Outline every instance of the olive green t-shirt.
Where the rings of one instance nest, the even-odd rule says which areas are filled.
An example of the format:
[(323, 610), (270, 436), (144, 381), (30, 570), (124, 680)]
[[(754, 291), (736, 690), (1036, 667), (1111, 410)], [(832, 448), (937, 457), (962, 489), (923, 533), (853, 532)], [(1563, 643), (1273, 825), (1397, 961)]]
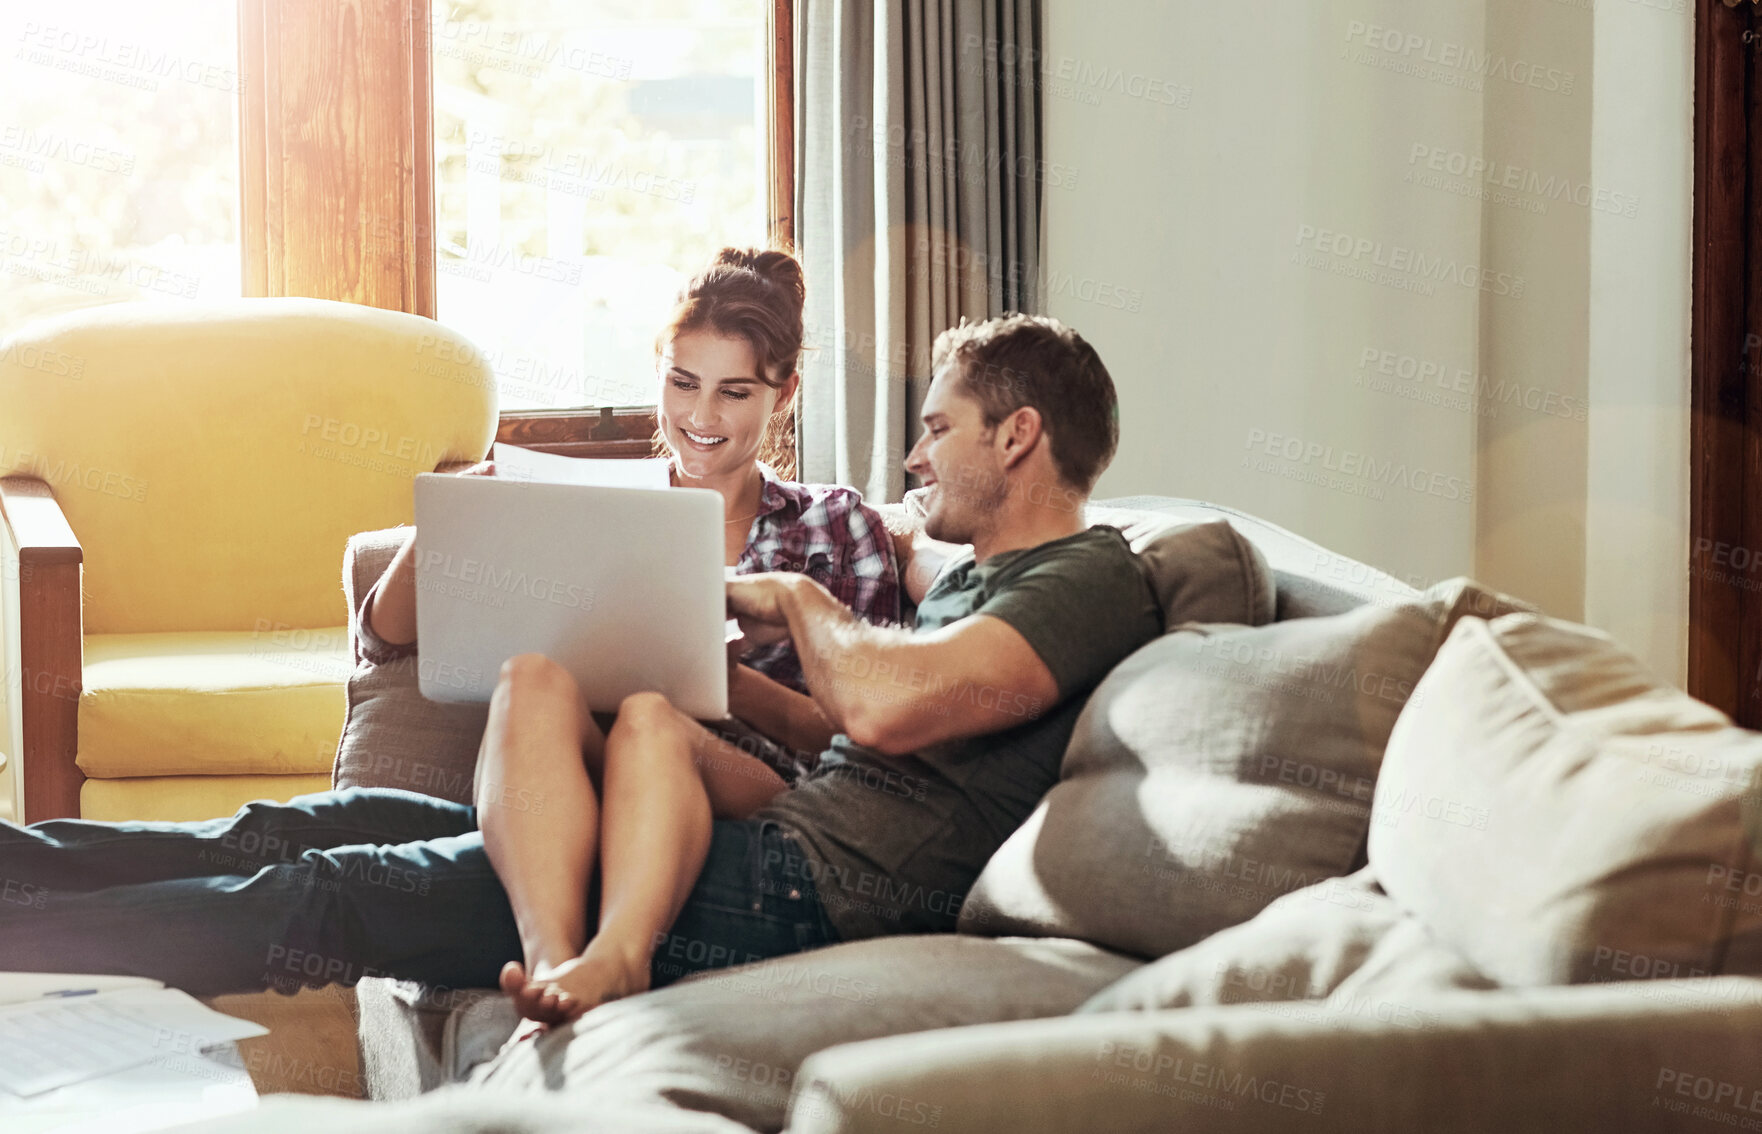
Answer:
[(895, 933), (951, 930), (967, 890), (995, 849), (1023, 822), (1057, 779), (1062, 756), (1087, 695), (1118, 662), (1163, 631), (1160, 609), (1143, 567), (1116, 528), (1097, 527), (1027, 549), (1001, 553), (976, 566), (970, 552), (944, 569), (918, 608), (917, 630), (930, 631), (974, 614), (1000, 618), (1018, 631), (1045, 663), (1057, 685), (1057, 701), (1042, 706), (1022, 692), (974, 682), (957, 685), (934, 673), (901, 673), (891, 678), (899, 697), (931, 710), (953, 697), (1022, 713), (1024, 723), (998, 732), (942, 743), (913, 755), (891, 757), (837, 735), (812, 774), (759, 811), (755, 817), (775, 819), (798, 837), (826, 914), (846, 941)]

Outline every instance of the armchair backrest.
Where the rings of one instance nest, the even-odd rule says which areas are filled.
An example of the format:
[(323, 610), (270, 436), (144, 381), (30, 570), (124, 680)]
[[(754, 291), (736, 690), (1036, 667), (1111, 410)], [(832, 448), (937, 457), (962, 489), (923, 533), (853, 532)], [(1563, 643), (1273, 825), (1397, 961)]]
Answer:
[(46, 479), (85, 550), (84, 619), (87, 631), (103, 633), (334, 626), (347, 621), (335, 566), (350, 534), (412, 521), (412, 478), (443, 462), (480, 459), (494, 437), (497, 402), (494, 373), (483, 354), (456, 332), (423, 317), (352, 304), (301, 297), (184, 304), (141, 302), (96, 307), (28, 324), (0, 341), (0, 470)]

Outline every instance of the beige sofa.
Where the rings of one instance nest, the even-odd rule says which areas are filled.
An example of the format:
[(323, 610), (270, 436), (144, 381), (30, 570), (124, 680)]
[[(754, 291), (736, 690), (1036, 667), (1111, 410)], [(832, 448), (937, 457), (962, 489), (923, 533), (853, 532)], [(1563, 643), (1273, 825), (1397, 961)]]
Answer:
[(997, 853), (965, 898), (959, 934), (867, 940), (700, 977), (596, 1010), (572, 1027), (504, 1049), (513, 1021), (499, 996), (370, 980), (360, 986), (363, 1064), (374, 1104), (281, 1100), (215, 1129), (450, 1130), (882, 1131), (916, 1127), (966, 1131), (1564, 1131), (1762, 1129), (1762, 879), (1752, 850), (1762, 739), (1650, 677), (1616, 642), (1457, 580), (1422, 592), (1257, 519), (1198, 502), (1136, 497), (1094, 510), (1094, 521), (1227, 519), (1264, 557), (1277, 591), (1276, 617), (1266, 625), (1182, 625), (1122, 663), (1088, 702), (1053, 793)]

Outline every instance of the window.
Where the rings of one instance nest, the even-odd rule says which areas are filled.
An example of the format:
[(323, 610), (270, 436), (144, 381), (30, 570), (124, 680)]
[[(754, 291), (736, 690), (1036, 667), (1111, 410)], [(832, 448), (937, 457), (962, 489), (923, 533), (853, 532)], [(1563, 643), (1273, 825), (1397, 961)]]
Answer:
[(433, 74), (436, 316), (480, 345), (497, 373), (503, 411), (646, 405), (654, 403), (653, 341), (684, 278), (721, 246), (764, 244), (770, 223), (771, 0), (437, 0), (430, 25)]
[(60, 0), (50, 3), (0, 7), (0, 39), (6, 61), (0, 69), (0, 334), (27, 319), (91, 305), (137, 299), (214, 299), (240, 296), (236, 0)]

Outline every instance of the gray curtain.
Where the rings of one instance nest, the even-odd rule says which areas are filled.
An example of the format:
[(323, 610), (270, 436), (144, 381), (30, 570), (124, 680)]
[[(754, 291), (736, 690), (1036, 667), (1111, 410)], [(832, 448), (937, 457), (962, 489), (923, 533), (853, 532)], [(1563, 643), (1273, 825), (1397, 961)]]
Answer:
[(798, 440), (802, 481), (852, 484), (873, 501), (897, 501), (907, 486), (902, 460), (918, 434), (917, 415), (930, 374), (930, 351), (936, 335), (965, 316), (982, 319), (1009, 311), (1038, 311), (1041, 194), (1039, 86), (1041, 17), (1039, 0), (800, 0), (796, 9), (796, 238), (807, 279), (807, 346)]

